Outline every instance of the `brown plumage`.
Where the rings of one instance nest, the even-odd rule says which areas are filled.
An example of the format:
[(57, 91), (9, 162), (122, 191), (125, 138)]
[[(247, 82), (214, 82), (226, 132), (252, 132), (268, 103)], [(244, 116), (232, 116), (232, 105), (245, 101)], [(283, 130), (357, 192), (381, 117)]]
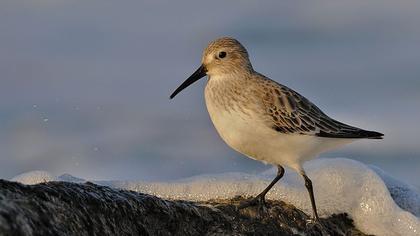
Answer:
[(302, 175), (310, 197), (314, 219), (318, 220), (312, 183), (303, 168), (303, 163), (328, 150), (334, 149), (358, 139), (366, 138), (377, 139), (382, 138), (383, 134), (372, 131), (368, 131), (339, 122), (329, 117), (310, 101), (293, 90), (270, 79), (255, 71), (251, 64), (247, 50), (236, 40), (228, 37), (224, 37), (211, 42), (203, 52), (202, 65), (183, 83), (174, 92), (169, 98), (172, 98), (185, 88), (204, 76), (209, 77), (205, 90), (205, 101), (211, 119), (221, 138), (233, 149), (251, 158), (278, 166), (278, 174), (271, 184), (260, 194), (255, 198), (241, 207), (264, 203), (265, 195), (269, 190), (284, 174), (283, 166), (287, 166), (295, 170)]

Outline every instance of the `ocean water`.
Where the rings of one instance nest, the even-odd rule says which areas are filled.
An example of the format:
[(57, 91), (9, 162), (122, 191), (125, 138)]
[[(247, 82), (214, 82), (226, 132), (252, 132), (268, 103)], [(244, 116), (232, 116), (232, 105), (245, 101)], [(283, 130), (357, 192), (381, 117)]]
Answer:
[(415, 1), (348, 1), (344, 2), (314, 1), (304, 4), (294, 1), (268, 1), (263, 5), (256, 3), (239, 4), (235, 2), (213, 1), (205, 6), (195, 1), (160, 2), (50, 1), (0, 1), (0, 178), (9, 178), (28, 171), (40, 169), (56, 175), (66, 173), (92, 180), (118, 179), (123, 180), (166, 181), (201, 174), (213, 174), (231, 172), (259, 173), (271, 167), (246, 158), (230, 149), (219, 138), (208, 117), (203, 98), (204, 80), (187, 89), (173, 101), (168, 100), (169, 94), (199, 66), (202, 50), (208, 42), (218, 37), (228, 35), (238, 38), (249, 51), (254, 68), (267, 76), (296, 90), (311, 100), (332, 117), (349, 124), (385, 133), (385, 140), (360, 141), (334, 152), (321, 155), (329, 158), (344, 157), (380, 167), (388, 173), (420, 188), (420, 147), (418, 138), (420, 113), (420, 66), (420, 27), (420, 3)]

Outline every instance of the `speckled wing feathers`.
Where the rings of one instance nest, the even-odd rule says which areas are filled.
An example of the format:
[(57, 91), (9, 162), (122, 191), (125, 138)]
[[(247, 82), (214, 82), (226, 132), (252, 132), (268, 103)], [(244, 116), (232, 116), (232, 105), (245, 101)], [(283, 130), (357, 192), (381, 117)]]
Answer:
[(289, 88), (264, 77), (264, 88), (265, 94), (263, 98), (263, 104), (271, 119), (270, 121), (272, 128), (279, 132), (287, 134), (302, 134), (333, 138), (381, 138), (383, 134), (376, 132), (363, 130), (337, 121), (329, 117), (325, 114), (317, 107), (306, 98)]

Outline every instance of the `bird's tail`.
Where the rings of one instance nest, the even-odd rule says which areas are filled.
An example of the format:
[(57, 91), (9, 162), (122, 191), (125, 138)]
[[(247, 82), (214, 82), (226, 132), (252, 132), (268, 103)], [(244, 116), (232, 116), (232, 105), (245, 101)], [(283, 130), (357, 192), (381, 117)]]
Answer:
[(365, 131), (366, 138), (371, 139), (383, 139), (384, 134), (374, 131)]
[(384, 134), (374, 131), (362, 130), (361, 130), (361, 129), (357, 131), (357, 138), (361, 138), (374, 139), (383, 139)]

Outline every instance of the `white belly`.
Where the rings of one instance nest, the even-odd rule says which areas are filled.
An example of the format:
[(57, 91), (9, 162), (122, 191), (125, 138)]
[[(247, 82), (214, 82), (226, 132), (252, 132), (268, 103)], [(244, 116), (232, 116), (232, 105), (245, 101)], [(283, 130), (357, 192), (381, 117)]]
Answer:
[(304, 161), (314, 158), (320, 153), (343, 145), (354, 140), (345, 139), (323, 138), (309, 135), (285, 134), (278, 132), (271, 128), (259, 119), (257, 114), (253, 117), (251, 111), (247, 112), (250, 116), (236, 110), (229, 110), (223, 109), (212, 101), (206, 93), (206, 103), (209, 114), (216, 129), (223, 140), (233, 149), (253, 159), (259, 160), (269, 164), (288, 166), (300, 172), (301, 166)]

